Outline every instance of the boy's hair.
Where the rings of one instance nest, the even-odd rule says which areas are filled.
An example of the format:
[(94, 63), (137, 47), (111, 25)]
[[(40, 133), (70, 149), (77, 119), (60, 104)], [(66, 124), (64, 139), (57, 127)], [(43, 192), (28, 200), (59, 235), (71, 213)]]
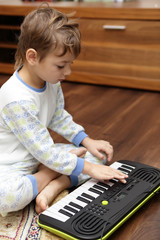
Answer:
[(78, 28), (78, 23), (73, 20), (70, 20), (67, 15), (60, 12), (48, 6), (42, 6), (27, 15), (24, 20), (21, 26), (21, 33), (19, 37), (19, 40), (15, 57), (15, 69), (19, 68), (24, 62), (26, 58), (26, 52), (30, 47), (36, 50), (39, 56), (40, 62), (50, 51), (54, 51), (57, 47), (61, 47), (61, 53), (57, 56), (63, 56), (68, 51), (74, 54), (75, 58), (79, 55), (81, 47), (80, 42), (80, 32)]

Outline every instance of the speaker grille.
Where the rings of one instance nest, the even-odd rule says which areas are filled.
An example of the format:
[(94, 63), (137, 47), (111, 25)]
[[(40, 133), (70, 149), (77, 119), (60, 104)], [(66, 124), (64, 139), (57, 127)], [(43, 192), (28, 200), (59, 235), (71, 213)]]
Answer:
[[(83, 212), (82, 214), (75, 219), (72, 226), (75, 231), (80, 234), (82, 234), (89, 237), (87, 238), (89, 239), (95, 239), (96, 234), (98, 234), (100, 236), (106, 222), (98, 217), (87, 212)], [(93, 234), (95, 236), (92, 238)]]
[(144, 168), (140, 169), (134, 172), (132, 175), (133, 176), (140, 179), (150, 183), (154, 183), (153, 184), (157, 182), (158, 179), (159, 181), (160, 177), (160, 171), (157, 170), (152, 168)]

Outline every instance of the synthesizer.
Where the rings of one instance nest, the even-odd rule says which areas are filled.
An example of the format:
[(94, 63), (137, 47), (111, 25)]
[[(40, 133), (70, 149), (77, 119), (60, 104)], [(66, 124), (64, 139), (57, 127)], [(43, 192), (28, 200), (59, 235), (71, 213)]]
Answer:
[(142, 206), (160, 190), (160, 170), (151, 166), (126, 160), (120, 160), (112, 164), (111, 167), (120, 170), (126, 174), (128, 174), (127, 182), (125, 185), (116, 179), (111, 180), (104, 183), (91, 178), (59, 201), (40, 214), (38, 221), (38, 224), (43, 228), (65, 239), (76, 240), (74, 239), (90, 240), (107, 239), (114, 232), (138, 210)]

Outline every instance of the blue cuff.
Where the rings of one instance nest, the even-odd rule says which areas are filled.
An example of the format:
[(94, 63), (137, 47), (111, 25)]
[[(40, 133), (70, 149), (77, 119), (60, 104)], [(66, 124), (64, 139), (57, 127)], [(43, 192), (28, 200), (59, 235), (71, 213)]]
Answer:
[(37, 180), (36, 179), (33, 175), (26, 175), (26, 178), (27, 176), (30, 180), (32, 184), (33, 188), (33, 199), (35, 199), (35, 198), (38, 194)]
[(78, 177), (73, 175), (70, 175), (70, 177), (71, 183), (69, 188), (71, 188), (75, 186), (77, 186), (78, 182)]
[(87, 137), (88, 135), (83, 131), (82, 131), (78, 133), (74, 138), (72, 142), (78, 147), (79, 147), (83, 139)]
[(72, 172), (71, 175), (78, 176), (79, 176), (82, 171), (84, 167), (84, 159), (82, 158), (77, 157), (77, 164), (75, 168)]

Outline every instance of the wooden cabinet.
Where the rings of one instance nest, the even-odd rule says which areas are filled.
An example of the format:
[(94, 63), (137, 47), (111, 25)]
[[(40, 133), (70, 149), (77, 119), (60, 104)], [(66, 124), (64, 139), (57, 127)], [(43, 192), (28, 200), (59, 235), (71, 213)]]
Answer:
[(16, 49), (18, 38), (20, 31), (20, 25), (24, 18), (23, 16), (2, 15), (2, 13), (1, 12), (0, 19), (0, 72), (3, 73), (7, 73), (12, 74), (14, 70), (13, 71), (14, 61), (14, 57)]
[[(51, 3), (50, 5), (61, 11), (68, 13), (75, 11), (75, 17), (79, 19), (80, 28), (82, 36), (82, 49), (81, 53), (72, 66), (72, 73), (67, 79), (71, 81), (115, 86), (136, 88), (154, 90), (160, 90), (160, 69), (159, 65), (160, 61), (160, 8), (157, 4), (156, 0), (135, 0), (122, 3), (79, 3), (71, 2)], [(13, 1), (12, 5), (6, 1), (0, 1), (0, 73), (12, 73), (13, 69), (14, 53), (16, 49), (17, 37), (19, 33), (19, 27), (25, 15), (39, 5), (38, 3), (25, 3), (21, 1)]]

